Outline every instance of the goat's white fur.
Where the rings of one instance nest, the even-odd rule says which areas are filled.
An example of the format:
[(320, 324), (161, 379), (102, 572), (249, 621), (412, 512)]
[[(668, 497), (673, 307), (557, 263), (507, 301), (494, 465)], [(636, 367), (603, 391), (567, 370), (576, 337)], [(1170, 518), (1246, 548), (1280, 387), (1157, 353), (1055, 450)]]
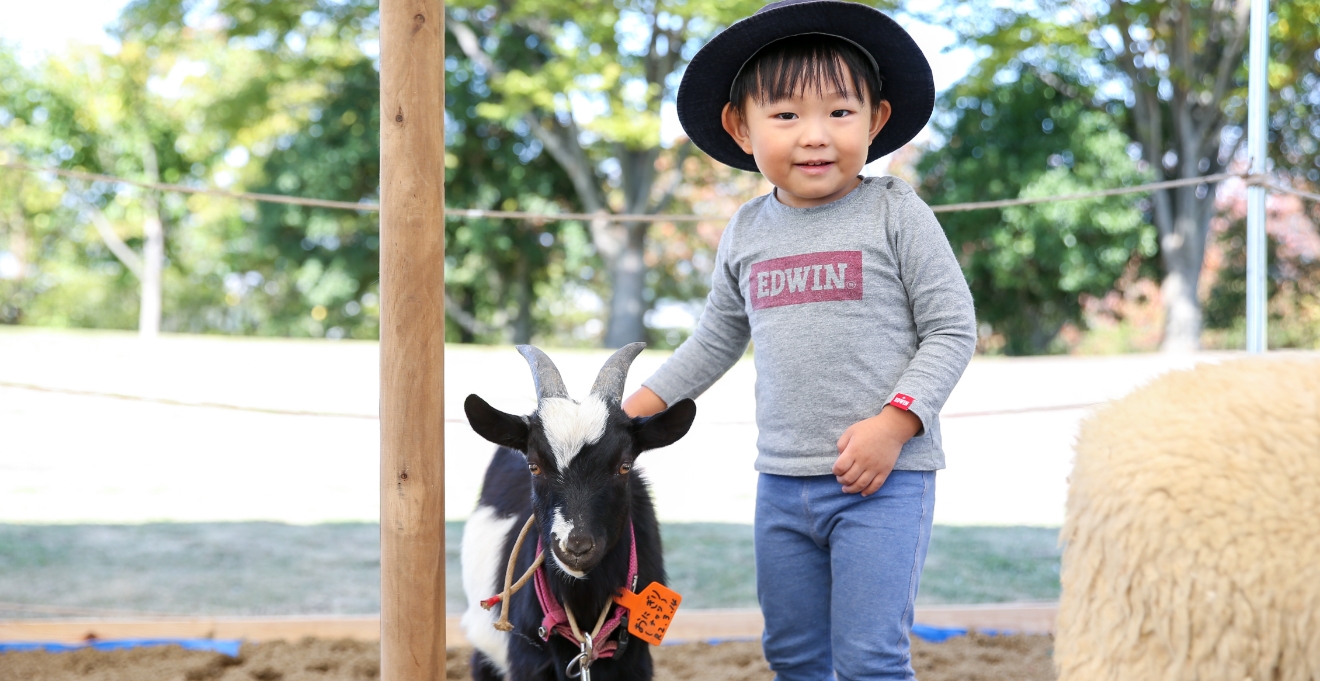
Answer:
[(503, 573), (499, 570), (503, 559), (504, 541), (517, 520), (516, 516), (500, 517), (493, 507), (479, 505), (466, 522), (462, 540), (462, 581), (467, 600), (467, 609), (460, 622), (468, 640), (494, 664), (502, 676), (508, 675), (508, 634), (494, 628), (493, 624), (499, 617), (499, 608), (508, 607), (505, 603), (488, 611), (481, 608), (480, 601), (499, 593), (502, 587), (498, 580)]
[(564, 517), (561, 509), (556, 508), (553, 515), (553, 522), (551, 532), (556, 539), (561, 550), (567, 550), (567, 542), (570, 534), (574, 528), (574, 523), (568, 520)]
[(608, 416), (608, 411), (604, 402), (592, 394), (580, 403), (567, 398), (546, 398), (539, 404), (538, 413), (546, 436), (559, 469), (565, 471), (583, 447), (598, 442), (604, 433)]
[[(574, 528), (574, 524), (563, 516), (561, 509), (555, 508), (551, 530), (552, 535), (555, 539), (559, 549), (563, 551), (567, 551), (567, 542), (570, 534)], [(552, 550), (551, 554), (559, 568), (567, 574), (580, 579), (585, 577), (585, 573), (568, 568), (559, 558), (558, 554)]]

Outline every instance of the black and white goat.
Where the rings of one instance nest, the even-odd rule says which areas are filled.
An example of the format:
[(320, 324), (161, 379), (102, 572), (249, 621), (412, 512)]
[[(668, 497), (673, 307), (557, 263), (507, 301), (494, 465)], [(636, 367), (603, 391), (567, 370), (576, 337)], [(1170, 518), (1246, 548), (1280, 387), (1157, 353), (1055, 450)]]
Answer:
[[(563, 679), (580, 674), (569, 665), (583, 653), (580, 642), (543, 627), (547, 612), (534, 588), (521, 589), (506, 602), (485, 611), (478, 602), (500, 592), (517, 535), (530, 516), (535, 515), (535, 528), (515, 558), (515, 574), (521, 575), (532, 565), (540, 547), (546, 554), (538, 587), (546, 587), (553, 599), (589, 631), (591, 624), (603, 620), (614, 596), (623, 588), (665, 581), (660, 532), (646, 482), (633, 466), (640, 452), (669, 445), (687, 433), (695, 415), (695, 403), (685, 399), (652, 417), (628, 419), (620, 406), (627, 370), (645, 344), (634, 343), (615, 352), (600, 370), (589, 396), (580, 402), (570, 399), (557, 368), (543, 352), (531, 346), (517, 347), (531, 367), (538, 398), (537, 412), (527, 416), (510, 415), (494, 408), (474, 394), (463, 405), (470, 424), (479, 435), (499, 446), (486, 472), (478, 505), (466, 524), (462, 544), (462, 572), (468, 607), (461, 624), (475, 650), (471, 672), (476, 681)], [(593, 681), (652, 678), (650, 647), (638, 641), (626, 645), (627, 635), (621, 627), (593, 647), (614, 654), (591, 662), (589, 670)], [(500, 608), (509, 608), (509, 632), (494, 627)], [(635, 555), (636, 584), (629, 584), (630, 562)]]

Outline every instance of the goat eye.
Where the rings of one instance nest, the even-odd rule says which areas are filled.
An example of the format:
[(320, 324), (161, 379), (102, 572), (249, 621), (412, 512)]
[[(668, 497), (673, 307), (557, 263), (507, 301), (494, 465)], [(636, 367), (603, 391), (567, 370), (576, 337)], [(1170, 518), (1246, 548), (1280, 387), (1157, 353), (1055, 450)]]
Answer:
[(632, 464), (628, 462), (623, 462), (620, 466), (618, 470), (618, 474), (625, 475), (629, 473), (632, 467)]
[(528, 467), (532, 475), (538, 476), (541, 475), (541, 469), (539, 465), (535, 463), (529, 463)]

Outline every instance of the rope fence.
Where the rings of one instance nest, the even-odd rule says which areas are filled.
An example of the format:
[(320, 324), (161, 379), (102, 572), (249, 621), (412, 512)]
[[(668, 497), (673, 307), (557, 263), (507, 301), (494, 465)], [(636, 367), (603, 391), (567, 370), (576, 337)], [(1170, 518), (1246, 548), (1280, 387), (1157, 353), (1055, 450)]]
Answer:
[[(103, 391), (77, 389), (7, 381), (0, 381), (0, 389), (10, 389), (146, 403), (170, 406), (235, 411), (287, 416), (340, 418), (367, 420), (379, 420), (379, 414), (288, 409), (273, 408), (204, 401), (195, 401)], [(1062, 411), (1084, 410), (1100, 406), (1103, 402), (1052, 405), (1043, 405), (980, 411), (940, 413), (940, 419), (949, 419), (991, 417)], [(754, 426), (756, 422), (748, 420), (701, 422), (705, 426)], [(466, 418), (445, 418), (445, 423), (468, 424)]]
[[(1109, 189), (1053, 196), (933, 205), (931, 209), (936, 213), (949, 213), (1109, 197), (1181, 187), (1215, 183), (1234, 178), (1240, 179), (1248, 186), (1263, 186), (1269, 190), (1320, 202), (1320, 194), (1300, 190), (1273, 180), (1269, 176), (1244, 173), (1221, 173), (1211, 175), (1177, 179)], [(39, 167), (5, 160), (0, 167), (31, 173), (48, 173), (57, 176), (87, 181), (119, 184), (165, 192), (212, 196), (231, 199), (366, 212), (379, 212), (380, 204), (370, 202), (351, 202), (273, 194), (229, 191), (215, 188), (145, 181), (61, 168)], [(540, 221), (569, 220), (618, 222), (726, 222), (731, 216), (689, 214), (615, 214), (602, 211), (591, 213), (572, 212), (558, 213), (492, 210), (468, 208), (445, 208), (446, 217), (464, 219), (516, 219)]]

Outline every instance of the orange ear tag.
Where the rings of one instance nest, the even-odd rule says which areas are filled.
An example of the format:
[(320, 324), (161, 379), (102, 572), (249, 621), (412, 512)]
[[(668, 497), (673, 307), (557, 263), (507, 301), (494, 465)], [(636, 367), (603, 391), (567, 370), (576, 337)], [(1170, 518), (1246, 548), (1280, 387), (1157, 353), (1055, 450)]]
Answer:
[(614, 601), (629, 611), (628, 624), (628, 631), (651, 645), (660, 645), (683, 598), (679, 594), (657, 582), (653, 582), (639, 593), (633, 593), (625, 588), (619, 595), (615, 596)]

